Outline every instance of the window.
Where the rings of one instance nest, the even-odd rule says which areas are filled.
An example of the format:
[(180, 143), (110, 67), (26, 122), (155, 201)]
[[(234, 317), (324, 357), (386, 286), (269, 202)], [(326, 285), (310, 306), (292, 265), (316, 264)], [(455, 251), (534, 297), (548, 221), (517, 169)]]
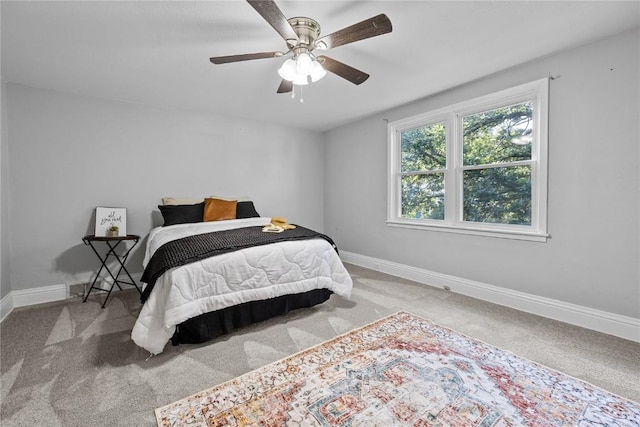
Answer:
[(389, 158), (388, 225), (531, 240), (546, 241), (548, 78), (537, 81), (416, 116), (389, 123)]

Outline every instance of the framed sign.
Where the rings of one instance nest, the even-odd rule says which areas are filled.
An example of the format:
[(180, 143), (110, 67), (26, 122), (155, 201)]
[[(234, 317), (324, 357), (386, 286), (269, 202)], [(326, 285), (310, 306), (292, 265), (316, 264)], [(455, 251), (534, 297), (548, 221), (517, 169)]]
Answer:
[(96, 237), (123, 237), (127, 236), (126, 223), (126, 208), (100, 207), (96, 207), (95, 234)]

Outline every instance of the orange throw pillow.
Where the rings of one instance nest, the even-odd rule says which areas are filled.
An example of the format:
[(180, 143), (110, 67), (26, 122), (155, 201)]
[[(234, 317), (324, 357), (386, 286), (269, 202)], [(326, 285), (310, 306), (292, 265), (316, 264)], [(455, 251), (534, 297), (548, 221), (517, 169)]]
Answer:
[(236, 219), (236, 212), (237, 200), (224, 200), (212, 198), (205, 198), (205, 204), (204, 208), (203, 221), (214, 221)]

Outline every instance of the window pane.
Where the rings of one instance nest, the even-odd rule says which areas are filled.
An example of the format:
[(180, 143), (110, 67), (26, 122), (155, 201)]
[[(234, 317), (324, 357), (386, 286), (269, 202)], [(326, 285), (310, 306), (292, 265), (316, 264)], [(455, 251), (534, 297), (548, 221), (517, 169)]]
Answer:
[(444, 174), (438, 173), (425, 175), (411, 175), (402, 177), (402, 208), (401, 217), (405, 218), (428, 219), (444, 220)]
[(437, 123), (431, 125), (414, 129), (406, 130), (401, 133), (401, 172), (422, 171), (444, 169), (446, 166), (446, 135), (444, 123)]
[(532, 102), (529, 102), (508, 106), (463, 117), (463, 165), (471, 165), (496, 164), (531, 159), (532, 139)]
[(531, 166), (515, 166), (463, 171), (463, 220), (473, 222), (512, 224), (531, 225)]

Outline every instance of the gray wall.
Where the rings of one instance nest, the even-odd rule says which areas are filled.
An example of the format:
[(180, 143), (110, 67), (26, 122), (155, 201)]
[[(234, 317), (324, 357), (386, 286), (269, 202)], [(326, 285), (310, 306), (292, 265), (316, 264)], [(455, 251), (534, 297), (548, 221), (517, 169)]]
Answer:
[[(91, 275), (98, 262), (79, 239), (92, 231), (93, 208), (99, 205), (128, 207), (128, 231), (145, 236), (160, 220), (156, 207), (161, 196), (249, 195), (264, 216), (281, 215), (295, 222), (329, 233), (343, 250), (632, 317), (640, 317), (639, 188), (639, 35), (638, 30), (539, 60), (330, 131), (326, 135), (233, 118), (193, 114), (36, 89), (12, 84), (2, 87), (2, 142), (0, 154), (0, 231), (2, 235), (0, 298), (15, 290), (82, 281)], [(549, 231), (552, 237), (547, 244), (386, 227), (386, 120), (395, 120), (543, 77), (549, 74), (562, 76), (550, 83)], [(130, 260), (130, 271), (139, 273), (144, 241)]]
[[(639, 33), (635, 31), (534, 61), (463, 86), (330, 131), (325, 136), (325, 232), (335, 237), (337, 245), (345, 251), (381, 259), (622, 315), (640, 318), (639, 187), (639, 103)], [(544, 77), (549, 74), (562, 76), (550, 83), (549, 164), (549, 231), (552, 237), (545, 243), (520, 241), (428, 231), (386, 227), (387, 147), (386, 119), (393, 121)]]
[[(146, 236), (153, 225), (163, 224), (157, 206), (162, 196), (251, 196), (262, 216), (283, 216), (296, 223), (323, 231), (323, 143), (322, 134), (226, 117), (199, 115), (7, 84), (8, 128), (10, 244), (11, 254), (10, 285), (13, 291), (67, 283), (78, 283), (90, 276), (98, 264), (94, 254), (81, 241), (82, 236), (92, 232), (95, 206), (127, 207), (127, 232)], [(130, 272), (140, 272), (145, 239), (130, 259)], [(3, 178), (3, 206), (7, 202)], [(3, 219), (3, 230), (8, 223)]]
[(0, 75), (0, 114), (1, 118), (0, 135), (0, 298), (5, 297), (11, 290), (9, 278), (9, 238), (8, 215), (8, 159), (7, 152), (8, 148), (6, 96), (6, 84)]

